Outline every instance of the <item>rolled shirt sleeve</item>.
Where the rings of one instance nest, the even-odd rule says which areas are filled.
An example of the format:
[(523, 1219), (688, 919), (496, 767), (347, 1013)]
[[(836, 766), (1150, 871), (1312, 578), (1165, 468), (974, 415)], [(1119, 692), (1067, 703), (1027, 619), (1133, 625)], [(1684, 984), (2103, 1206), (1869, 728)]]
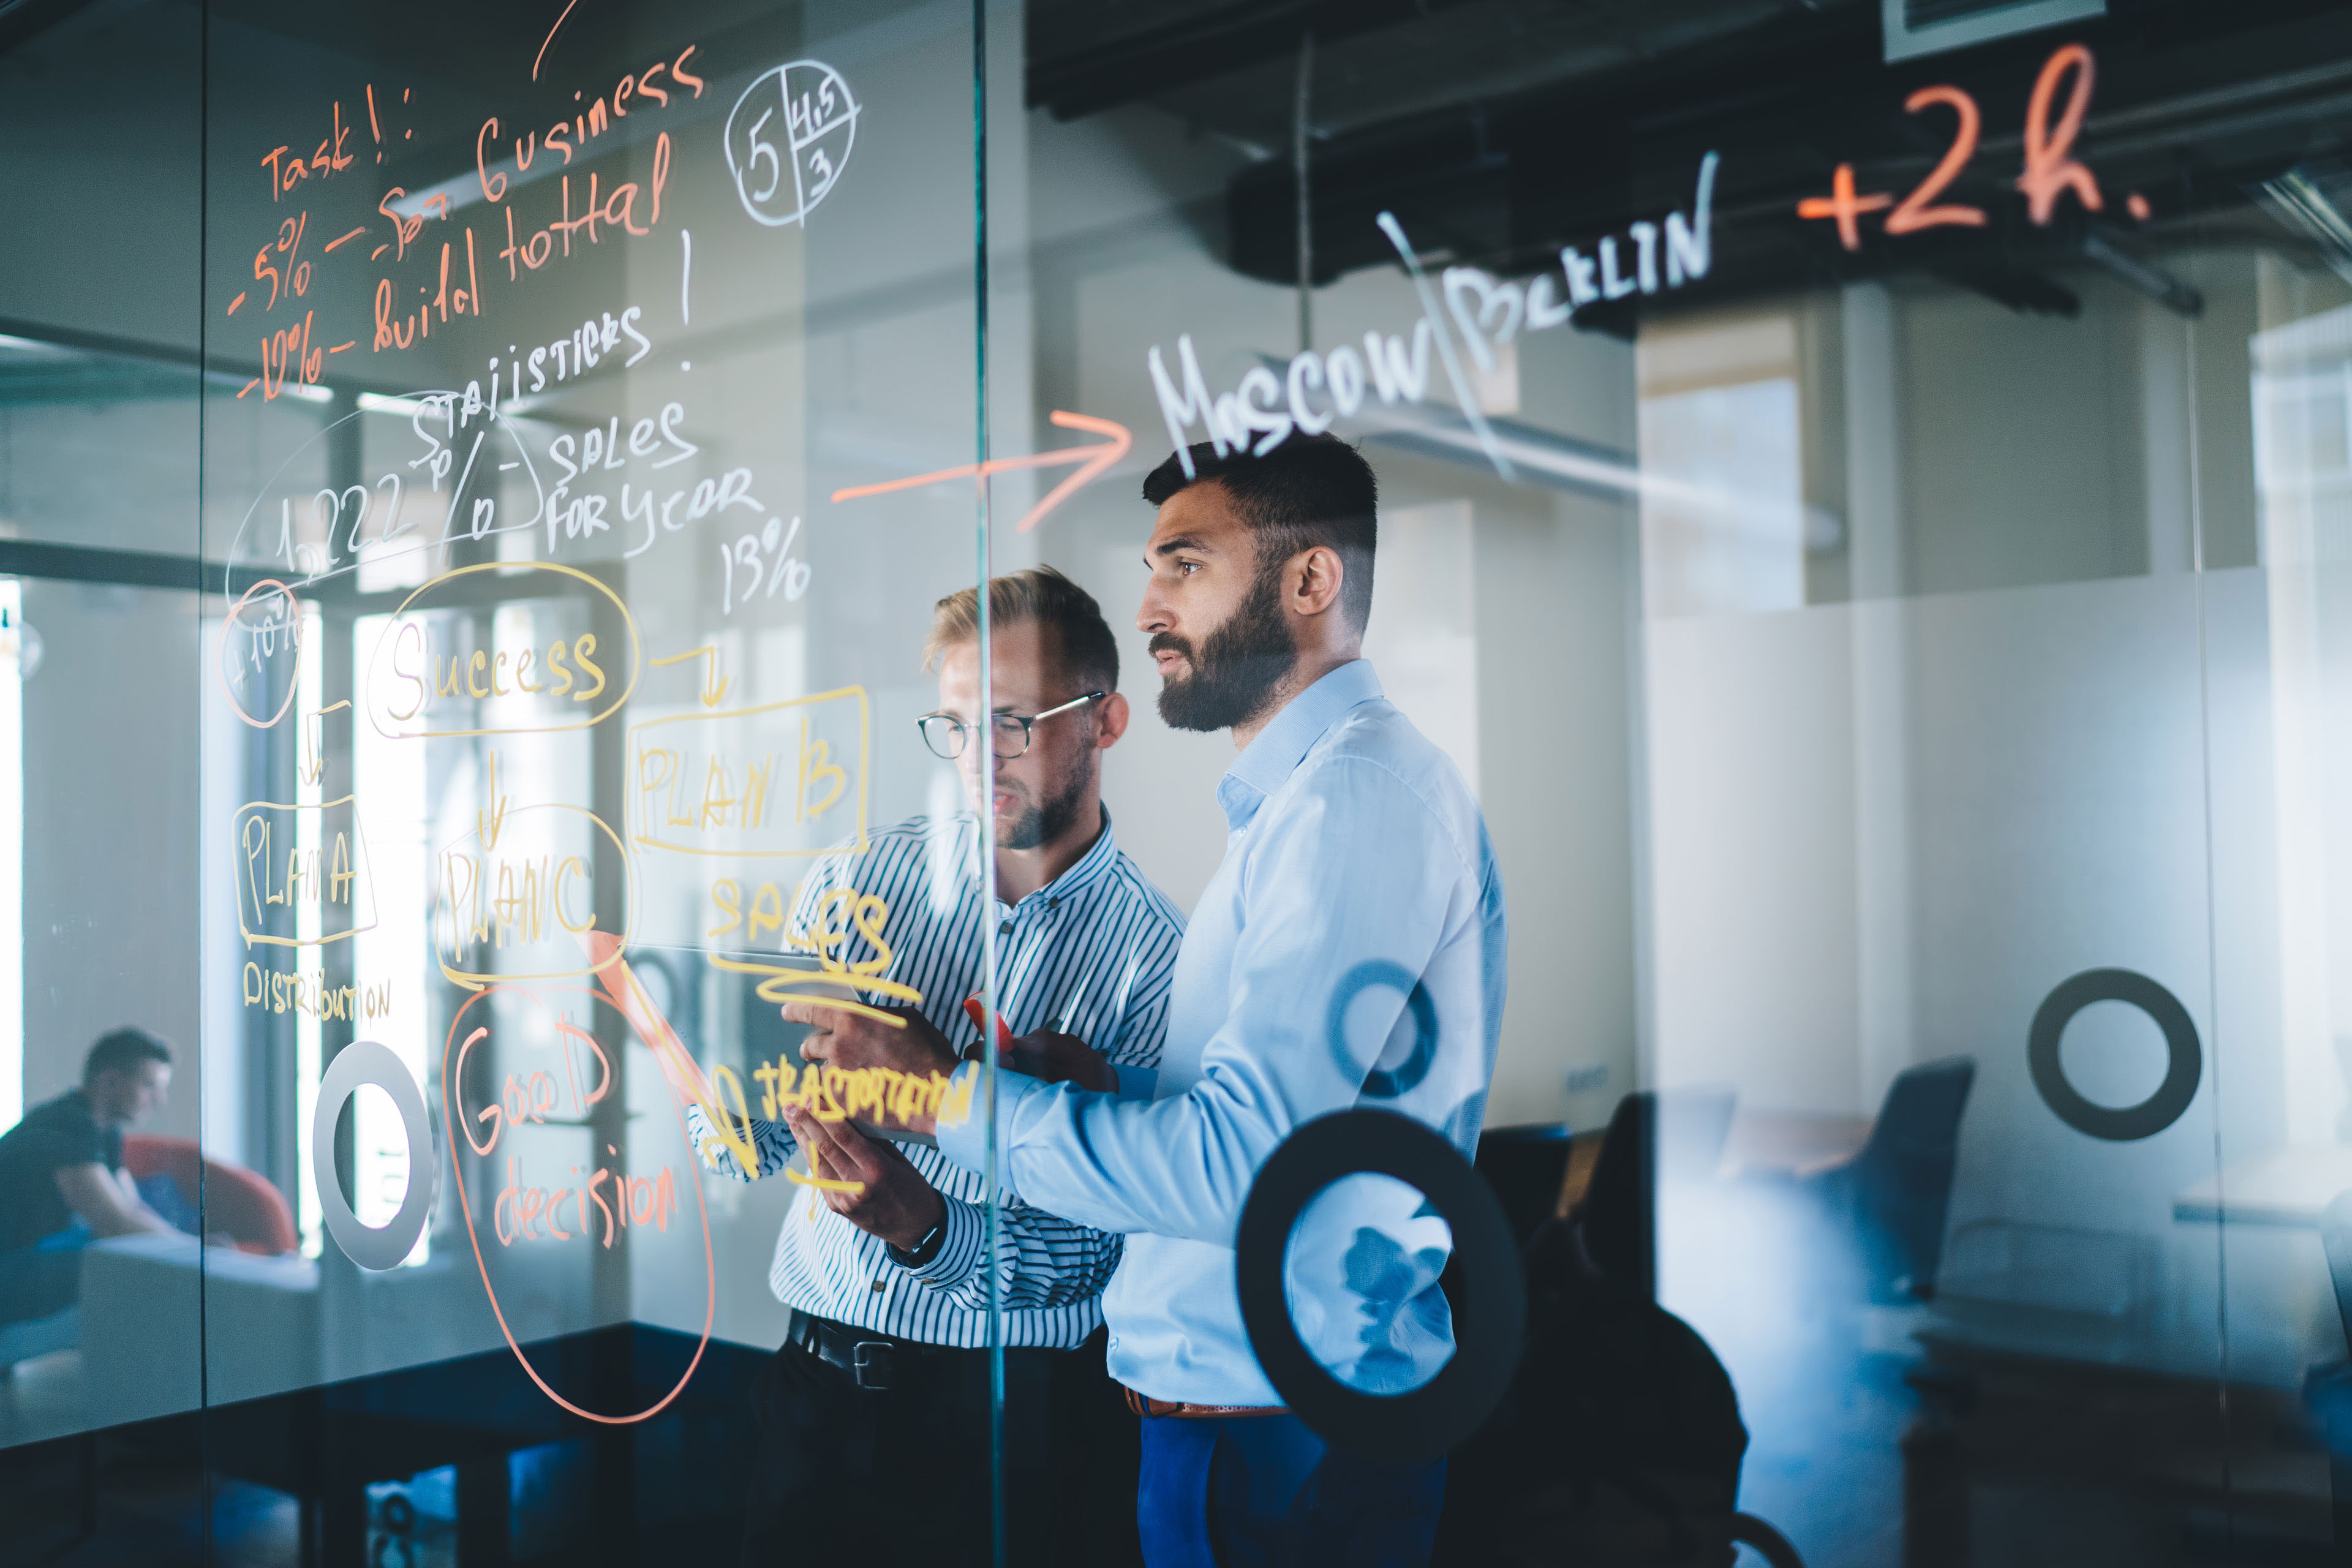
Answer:
[[(1116, 1268), (1121, 1254), (1121, 1238), (1009, 1199), (1000, 1206), (996, 1277), (1001, 1305), (1008, 1309), (1057, 1307), (1098, 1295)], [(986, 1258), (986, 1215), (981, 1205), (949, 1197), (943, 1221), (946, 1230), (940, 1251), (929, 1263), (908, 1271), (971, 1311), (987, 1310), (989, 1272), (982, 1266)]]
[[(707, 1170), (743, 1183), (755, 1179), (744, 1170), (726, 1142), (711, 1125), (698, 1104), (689, 1102), (684, 1109), (689, 1141)], [(757, 1177), (763, 1179), (786, 1170), (797, 1151), (796, 1142), (783, 1123), (751, 1117), (751, 1141), (757, 1155)]]

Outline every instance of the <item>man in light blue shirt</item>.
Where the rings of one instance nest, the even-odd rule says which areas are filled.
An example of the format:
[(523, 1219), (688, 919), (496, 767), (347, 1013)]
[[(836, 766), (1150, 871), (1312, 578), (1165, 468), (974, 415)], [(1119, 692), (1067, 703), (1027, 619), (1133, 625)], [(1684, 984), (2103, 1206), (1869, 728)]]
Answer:
[[(1242, 1325), (1232, 1243), (1255, 1175), (1297, 1125), (1366, 1102), (1417, 1118), (1474, 1154), (1498, 1038), (1507, 945), (1502, 889), (1478, 806), (1454, 765), (1387, 700), (1360, 647), (1370, 601), (1375, 482), (1361, 457), (1339, 440), (1294, 437), (1263, 458), (1200, 447), (1169, 458), (1144, 484), (1160, 514), (1145, 556), (1152, 574), (1139, 618), (1164, 680), (1161, 716), (1180, 729), (1230, 729), (1242, 752), (1218, 785), (1229, 832), (1224, 858), (1194, 910), (1177, 962), (1156, 1098), (1146, 1100), (1003, 1073), (996, 1121), (1003, 1180), (1028, 1204), (1129, 1238), (1104, 1300), (1111, 1370), (1147, 1415), (1139, 1516), (1151, 1568), (1206, 1568), (1217, 1563), (1425, 1563), (1443, 1493), (1443, 1465), (1380, 1467), (1326, 1446), (1278, 1404)], [(1360, 1175), (1328, 1188), (1296, 1228), (1287, 1268), (1295, 1319), (1326, 1365), (1360, 1389), (1400, 1391), (1424, 1383), (1453, 1352), (1451, 1320), (1436, 1281), (1448, 1252), (1444, 1230), (1399, 1183)], [(830, 1037), (835, 1062), (927, 1071), (947, 1063), (946, 1046), (921, 1032), (849, 1025)], [(941, 1153), (971, 1170), (984, 1164), (987, 1128), (975, 1113), (935, 1128)]]

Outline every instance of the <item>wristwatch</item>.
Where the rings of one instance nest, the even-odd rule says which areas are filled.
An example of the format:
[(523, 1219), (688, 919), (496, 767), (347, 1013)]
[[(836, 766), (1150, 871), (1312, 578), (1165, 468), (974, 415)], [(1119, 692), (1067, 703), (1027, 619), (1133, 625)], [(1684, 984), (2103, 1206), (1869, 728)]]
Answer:
[(928, 1265), (938, 1254), (944, 1238), (945, 1215), (944, 1209), (941, 1217), (911, 1248), (903, 1249), (893, 1244), (886, 1243), (894, 1260), (903, 1267), (919, 1268)]

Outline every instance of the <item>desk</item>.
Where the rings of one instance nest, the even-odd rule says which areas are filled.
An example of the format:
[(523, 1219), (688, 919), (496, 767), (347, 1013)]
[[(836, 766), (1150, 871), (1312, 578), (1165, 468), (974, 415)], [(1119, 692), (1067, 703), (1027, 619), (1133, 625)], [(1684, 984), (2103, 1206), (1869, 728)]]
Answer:
[(1727, 1175), (1767, 1173), (1809, 1175), (1842, 1163), (1856, 1156), (1867, 1142), (1874, 1122), (1873, 1117), (1743, 1110), (1735, 1115), (1723, 1152), (1721, 1173)]
[[(2075, 1558), (2087, 1563), (2333, 1562), (2326, 1450), (2297, 1436), (2306, 1426), (2294, 1391), (2239, 1380), (2104, 1364), (1950, 1340), (1932, 1328), (1918, 1334), (1928, 1363), (1909, 1381), (1923, 1394), (1924, 1414), (1901, 1440), (1906, 1564), (1954, 1564), (2007, 1561), (2021, 1554), (2010, 1542), (2052, 1538), (2096, 1516), (2108, 1551), (2077, 1549)], [(2226, 1435), (2216, 1418), (2216, 1394), (2225, 1390), (2231, 1417)]]
[[(1865, 1145), (1874, 1122), (1871, 1117), (1744, 1110), (1734, 1114), (1716, 1170), (1685, 1173), (1695, 1177), (1764, 1174), (1808, 1175), (1851, 1160)], [(1576, 1135), (1571, 1139), (1569, 1163), (1557, 1213), (1564, 1216), (1583, 1200), (1605, 1140), (1604, 1131)]]
[(2172, 1212), (2175, 1221), (2256, 1225), (2315, 1229), (2328, 1203), (2352, 1186), (2352, 1146), (2298, 1146), (2277, 1149), (2231, 1165), (2176, 1194)]
[(1605, 1131), (1595, 1131), (1570, 1136), (1568, 1161), (1564, 1173), (1561, 1191), (1554, 1211), (1555, 1217), (1565, 1217), (1583, 1201), (1605, 1140)]

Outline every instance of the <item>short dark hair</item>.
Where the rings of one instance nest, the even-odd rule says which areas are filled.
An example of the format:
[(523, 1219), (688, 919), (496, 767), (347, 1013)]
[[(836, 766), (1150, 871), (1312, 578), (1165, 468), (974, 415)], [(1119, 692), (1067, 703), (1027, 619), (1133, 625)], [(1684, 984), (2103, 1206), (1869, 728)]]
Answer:
[(1220, 456), (1210, 442), (1189, 447), (1192, 473), (1185, 473), (1181, 454), (1173, 454), (1143, 479), (1142, 499), (1156, 508), (1191, 486), (1213, 481), (1221, 484), (1257, 538), (1260, 565), (1267, 570), (1318, 544), (1334, 549), (1343, 560), (1343, 609), (1359, 633), (1367, 626), (1371, 601), (1377, 535), (1377, 482), (1372, 469), (1355, 447), (1333, 436), (1294, 434), (1263, 457), (1253, 457), (1244, 446)]
[[(1081, 690), (1117, 691), (1118, 679), (1118, 647), (1095, 598), (1055, 567), (1040, 565), (991, 579), (989, 610), (992, 631), (1012, 625), (1033, 624), (1053, 631), (1062, 670)], [(934, 668), (948, 649), (978, 637), (977, 588), (964, 588), (938, 601), (924, 651), (925, 668)]]
[(133, 1070), (150, 1059), (168, 1065), (173, 1060), (169, 1045), (154, 1034), (135, 1026), (122, 1026), (105, 1034), (93, 1044), (86, 1057), (81, 1079), (86, 1086), (102, 1072)]

